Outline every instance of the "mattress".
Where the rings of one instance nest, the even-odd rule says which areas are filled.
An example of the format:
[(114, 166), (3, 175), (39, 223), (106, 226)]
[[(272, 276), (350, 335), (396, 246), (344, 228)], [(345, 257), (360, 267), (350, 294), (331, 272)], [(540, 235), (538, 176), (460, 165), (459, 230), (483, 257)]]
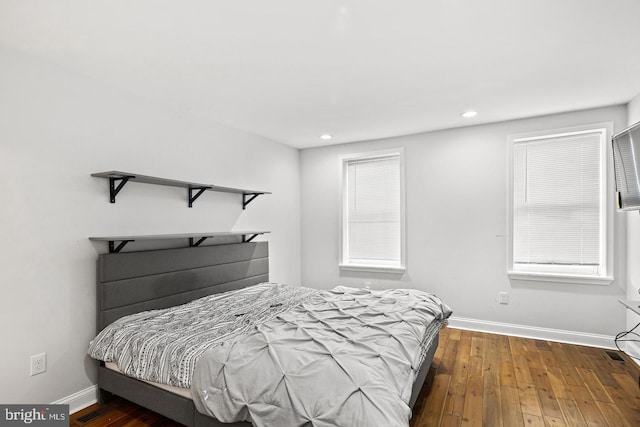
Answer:
[(137, 379), (186, 389), (190, 388), (193, 371), (201, 354), (224, 341), (231, 340), (260, 324), (310, 299), (321, 291), (304, 287), (270, 283), (263, 283), (251, 287), (208, 296), (183, 305), (157, 310), (143, 312), (121, 318), (107, 327), (90, 343), (88, 353), (92, 358), (106, 362), (114, 362), (123, 374)]
[(413, 384), (432, 343), (452, 311), (437, 296), (416, 290), (396, 289), (381, 291), (340, 286), (328, 291), (264, 282), (249, 288), (209, 296), (180, 306), (140, 313), (122, 318), (105, 328), (89, 345), (89, 356), (104, 361), (107, 368), (192, 400), (199, 411), (223, 422), (249, 421), (256, 426), (291, 426), (304, 424), (365, 426), (383, 422), (385, 426), (407, 426), (411, 415), (410, 401)]
[(408, 427), (411, 416), (411, 398), (413, 385), (432, 343), (451, 311), (437, 296), (416, 290), (398, 289), (379, 291), (357, 288), (337, 287), (330, 291), (322, 292), (309, 301), (279, 315), (232, 341), (225, 342), (205, 352), (196, 366), (191, 389), (193, 400), (198, 411), (226, 423), (247, 421), (256, 426), (296, 427), (301, 425), (366, 427), (377, 425), (388, 427)]
[[(147, 381), (141, 380), (148, 384), (170, 392), (177, 395), (190, 399), (192, 399), (191, 392), (190, 394), (190, 389), (187, 389), (179, 387)], [(108, 362), (104, 364), (106, 368), (119, 373), (123, 373), (114, 362)]]

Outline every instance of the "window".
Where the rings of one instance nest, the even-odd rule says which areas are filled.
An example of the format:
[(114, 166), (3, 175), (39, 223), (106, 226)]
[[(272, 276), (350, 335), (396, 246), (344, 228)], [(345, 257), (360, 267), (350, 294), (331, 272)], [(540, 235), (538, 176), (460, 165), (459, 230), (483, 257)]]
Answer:
[(606, 180), (607, 128), (558, 132), (553, 134), (510, 138), (511, 160), (511, 192), (510, 209), (511, 229), (509, 269), (510, 277), (532, 279), (595, 283), (599, 279), (603, 284), (612, 281), (607, 276), (607, 189)]
[(341, 269), (347, 269), (404, 272), (404, 222), (404, 179), (402, 151), (397, 150), (389, 152), (381, 152), (342, 158), (343, 197)]

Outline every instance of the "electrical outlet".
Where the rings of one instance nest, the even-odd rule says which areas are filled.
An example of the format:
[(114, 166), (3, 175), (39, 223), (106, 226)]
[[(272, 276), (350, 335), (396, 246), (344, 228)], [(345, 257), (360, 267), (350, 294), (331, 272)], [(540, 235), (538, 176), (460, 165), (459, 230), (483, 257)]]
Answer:
[(506, 292), (499, 292), (498, 297), (498, 302), (501, 304), (508, 304), (508, 293)]
[(30, 374), (31, 376), (43, 373), (46, 371), (46, 353), (39, 353), (41, 354), (32, 355), (30, 358)]

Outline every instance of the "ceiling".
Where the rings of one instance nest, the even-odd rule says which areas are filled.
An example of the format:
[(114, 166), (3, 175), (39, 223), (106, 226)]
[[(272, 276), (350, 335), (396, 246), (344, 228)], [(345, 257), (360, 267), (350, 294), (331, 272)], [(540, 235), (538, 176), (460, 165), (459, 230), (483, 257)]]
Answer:
[[(0, 0), (0, 45), (46, 60), (114, 87), (180, 111), (260, 135), (299, 148), (379, 138), (625, 103), (640, 92), (640, 0), (341, 0), (225, 0), (73, 0)], [(478, 111), (476, 118), (464, 119), (459, 115), (469, 109)], [(334, 136), (329, 142), (318, 138), (323, 132)]]

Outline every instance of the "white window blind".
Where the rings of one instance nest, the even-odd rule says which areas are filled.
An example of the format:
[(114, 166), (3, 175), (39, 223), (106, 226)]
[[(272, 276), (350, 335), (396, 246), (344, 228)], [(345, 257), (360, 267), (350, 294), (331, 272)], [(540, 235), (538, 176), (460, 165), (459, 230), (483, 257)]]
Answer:
[(344, 180), (345, 198), (343, 232), (343, 265), (352, 265), (390, 267), (402, 267), (401, 161), (400, 154), (378, 157), (353, 159), (345, 161)]
[(593, 131), (570, 133), (538, 138), (516, 140), (513, 146), (512, 218), (513, 222), (512, 236), (513, 240), (513, 271), (520, 272), (599, 276), (604, 274), (603, 267), (604, 260), (603, 207), (604, 199), (602, 170), (604, 133), (601, 129)]

